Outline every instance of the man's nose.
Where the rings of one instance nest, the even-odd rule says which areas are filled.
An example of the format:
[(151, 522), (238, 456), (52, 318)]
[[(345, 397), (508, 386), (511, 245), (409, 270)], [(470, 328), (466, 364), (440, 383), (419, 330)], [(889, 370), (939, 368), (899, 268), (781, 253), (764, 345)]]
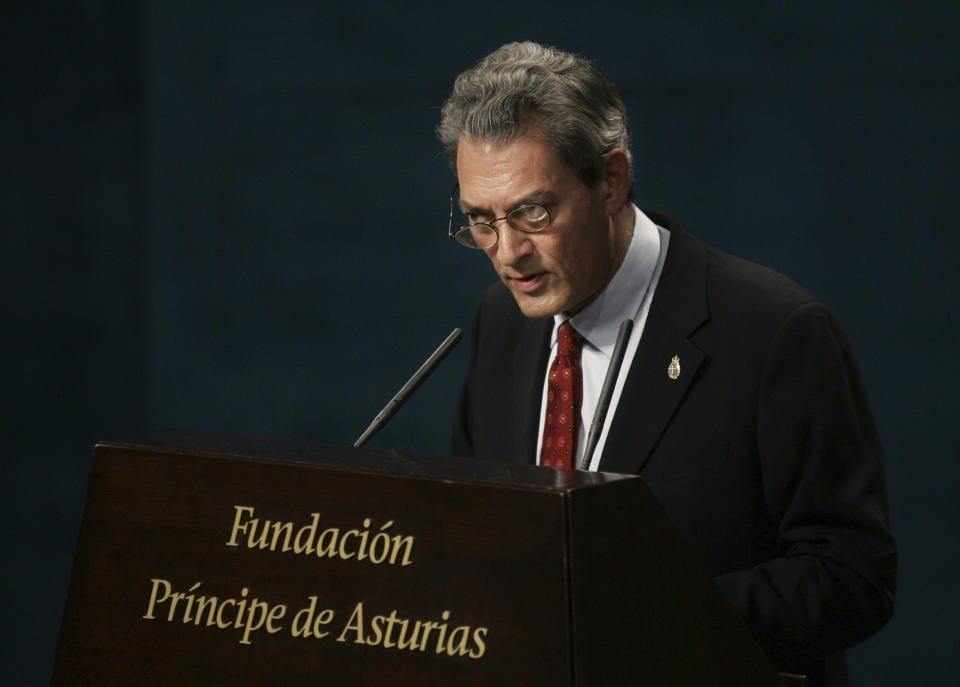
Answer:
[(502, 221), (498, 226), (497, 260), (504, 265), (514, 265), (532, 252), (532, 244), (529, 233), (516, 230), (506, 221)]

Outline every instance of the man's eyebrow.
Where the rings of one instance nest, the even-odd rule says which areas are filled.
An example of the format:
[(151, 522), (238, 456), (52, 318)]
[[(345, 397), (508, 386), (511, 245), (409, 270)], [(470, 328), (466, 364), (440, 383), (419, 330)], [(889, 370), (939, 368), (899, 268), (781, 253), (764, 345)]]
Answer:
[(460, 209), (463, 214), (482, 214), (486, 211), (460, 199), (459, 200), (459, 205)]
[[(524, 205), (537, 205), (547, 203), (555, 202), (555, 194), (546, 189), (537, 189), (524, 196), (513, 203), (510, 211)], [(458, 203), (463, 214), (477, 214), (475, 215), (493, 214), (486, 208), (480, 208), (460, 199)]]
[(545, 189), (538, 189), (528, 194), (519, 200), (513, 207), (518, 207), (524, 205), (539, 205), (541, 204), (555, 202), (556, 196), (552, 191)]

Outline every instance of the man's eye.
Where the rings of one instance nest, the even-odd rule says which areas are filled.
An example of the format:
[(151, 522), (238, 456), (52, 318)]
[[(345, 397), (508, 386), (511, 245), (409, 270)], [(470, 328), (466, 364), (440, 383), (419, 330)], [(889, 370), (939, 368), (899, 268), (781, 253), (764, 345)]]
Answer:
[(512, 219), (536, 223), (544, 221), (549, 216), (547, 211), (542, 205), (527, 205), (516, 208), (511, 214)]

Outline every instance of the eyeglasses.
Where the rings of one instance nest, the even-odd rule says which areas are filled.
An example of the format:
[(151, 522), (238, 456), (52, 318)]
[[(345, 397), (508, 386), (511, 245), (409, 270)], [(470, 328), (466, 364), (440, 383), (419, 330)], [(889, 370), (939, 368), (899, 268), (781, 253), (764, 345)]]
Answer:
[(549, 225), (552, 219), (547, 209), (541, 205), (531, 204), (522, 205), (515, 208), (503, 217), (491, 220), (490, 222), (474, 223), (462, 226), (454, 230), (454, 200), (460, 184), (456, 184), (453, 188), (450, 195), (450, 210), (448, 230), (448, 236), (467, 248), (478, 249), (487, 249), (496, 245), (499, 239), (499, 232), (494, 225), (498, 222), (505, 220), (516, 230), (527, 233), (533, 233), (542, 231)]

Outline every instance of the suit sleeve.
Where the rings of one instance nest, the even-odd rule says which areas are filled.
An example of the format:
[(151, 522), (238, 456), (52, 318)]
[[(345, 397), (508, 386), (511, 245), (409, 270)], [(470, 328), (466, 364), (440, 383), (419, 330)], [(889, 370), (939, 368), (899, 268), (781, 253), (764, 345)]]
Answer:
[(756, 567), (719, 576), (716, 582), (745, 619), (767, 653), (781, 669), (801, 667), (812, 659), (845, 649), (875, 633), (892, 614), (896, 568), (896, 548), (889, 531), (883, 459), (878, 434), (855, 355), (841, 324), (827, 308), (815, 302), (796, 309), (780, 326), (765, 361), (757, 400), (757, 437), (766, 507), (777, 526), (778, 557)]

